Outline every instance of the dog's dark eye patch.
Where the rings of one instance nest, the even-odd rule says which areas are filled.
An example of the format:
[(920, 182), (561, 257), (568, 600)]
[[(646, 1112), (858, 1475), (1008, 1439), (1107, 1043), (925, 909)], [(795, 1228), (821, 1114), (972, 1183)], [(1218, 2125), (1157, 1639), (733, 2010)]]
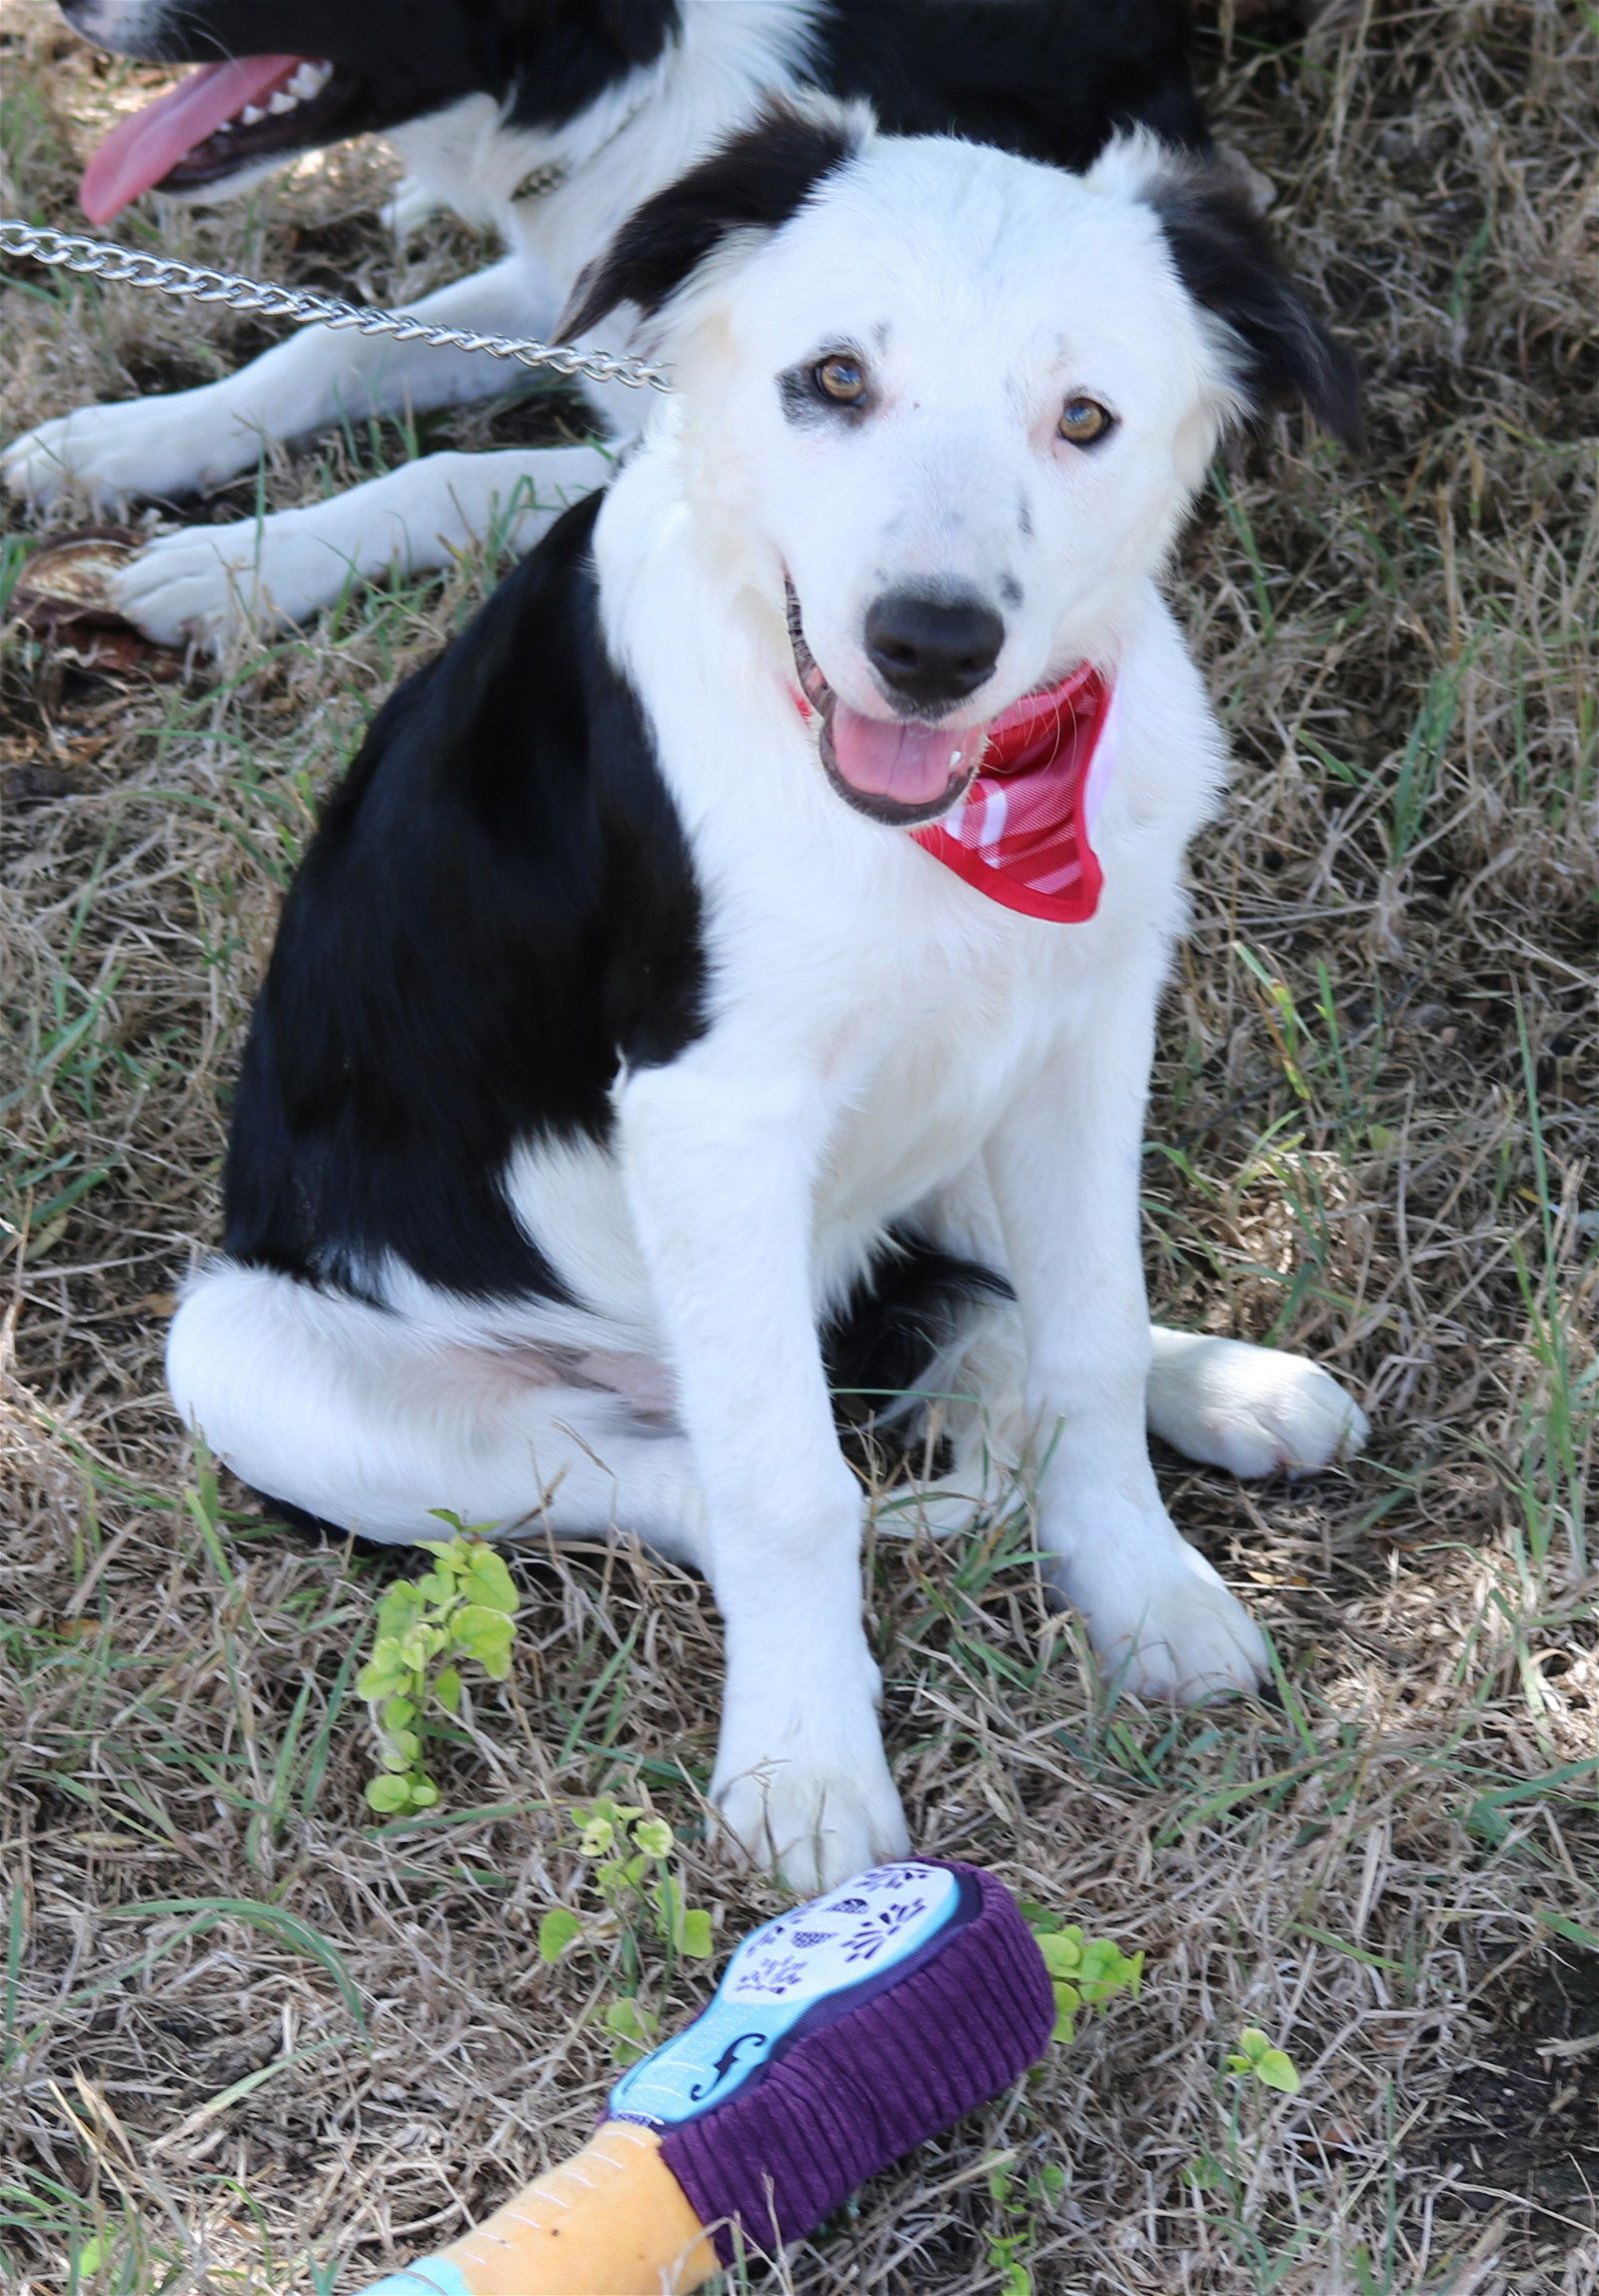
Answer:
[[(804, 360), (778, 376), (778, 389), (785, 416), (790, 422), (809, 427), (858, 423), (873, 410), (877, 400), (862, 359), (852, 352), (840, 350)], [(850, 398), (837, 395), (837, 380), (832, 370), (858, 369), (863, 384), (859, 397)]]

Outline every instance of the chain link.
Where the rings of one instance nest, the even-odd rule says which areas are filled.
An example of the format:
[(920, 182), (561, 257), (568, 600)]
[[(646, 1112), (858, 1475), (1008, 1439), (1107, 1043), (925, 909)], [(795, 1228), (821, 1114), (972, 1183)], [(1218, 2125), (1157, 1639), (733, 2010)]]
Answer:
[(666, 373), (637, 358), (491, 335), (430, 323), (417, 315), (357, 305), (304, 288), (295, 289), (195, 266), (12, 219), (0, 219), (0, 255), (24, 258), (115, 283), (291, 321), (295, 325), (313, 324), (513, 361), (532, 369), (548, 368), (564, 376), (668, 392), (673, 387)]

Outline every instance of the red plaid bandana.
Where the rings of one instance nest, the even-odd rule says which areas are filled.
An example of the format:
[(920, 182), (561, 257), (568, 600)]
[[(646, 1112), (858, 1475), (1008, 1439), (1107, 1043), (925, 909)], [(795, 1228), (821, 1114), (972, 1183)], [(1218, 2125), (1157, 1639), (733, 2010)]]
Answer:
[(1113, 690), (1102, 673), (1085, 664), (1048, 692), (1025, 696), (988, 726), (983, 758), (964, 796), (941, 822), (910, 832), (916, 843), (981, 893), (1013, 911), (1055, 923), (1083, 922), (1095, 915), (1103, 876), (1088, 837), (1114, 760)]

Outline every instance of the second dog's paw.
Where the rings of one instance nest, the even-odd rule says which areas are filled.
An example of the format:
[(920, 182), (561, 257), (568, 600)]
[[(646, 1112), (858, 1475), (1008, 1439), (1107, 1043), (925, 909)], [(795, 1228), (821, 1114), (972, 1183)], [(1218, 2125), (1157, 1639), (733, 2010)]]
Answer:
[(156, 538), (112, 578), (109, 591), (115, 608), (158, 644), (196, 643), (217, 651), (242, 634), (262, 635), (305, 619), (338, 596), (350, 577), (349, 566), (330, 545), (303, 530), (303, 513), (287, 512), (256, 520), (182, 529)]
[(1083, 1617), (1102, 1668), (1114, 1687), (1144, 1699), (1190, 1704), (1254, 1690), (1270, 1677), (1270, 1654), (1261, 1630), (1206, 1559), (1168, 1526), (1159, 1538), (1119, 1538), (1106, 1522), (1095, 1547), (1073, 1540), (1076, 1555), (1056, 1561), (1049, 1574), (1053, 1585)]
[(1370, 1429), (1364, 1412), (1338, 1381), (1308, 1357), (1223, 1337), (1166, 1334), (1150, 1373), (1148, 1414), (1151, 1429), (1185, 1455), (1247, 1478), (1283, 1471), (1291, 1475), (1309, 1474), (1360, 1451)]
[(808, 1754), (802, 1745), (790, 1745), (782, 1753), (729, 1748), (720, 1759), (712, 1794), (718, 1808), (717, 1837), (735, 1861), (758, 1870), (776, 1871), (801, 1897), (815, 1894), (879, 1862), (905, 1854), (910, 1846), (903, 1814), (873, 1722), (869, 1740), (849, 1759), (832, 1743), (823, 1754)]
[(233, 418), (195, 405), (205, 391), (167, 397), (81, 407), (17, 438), (0, 458), (0, 474), (10, 492), (44, 509), (76, 490), (98, 511), (115, 511), (138, 499), (188, 494), (231, 476), (254, 460), (256, 445)]

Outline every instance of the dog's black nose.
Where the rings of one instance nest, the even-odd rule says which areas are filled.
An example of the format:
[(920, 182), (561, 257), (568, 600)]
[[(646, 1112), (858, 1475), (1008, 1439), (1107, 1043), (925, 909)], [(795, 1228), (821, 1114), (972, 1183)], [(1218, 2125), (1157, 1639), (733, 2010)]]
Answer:
[(864, 622), (865, 651), (875, 671), (891, 694), (918, 707), (942, 706), (961, 700), (991, 675), (1006, 636), (1002, 619), (978, 600), (948, 601), (901, 589), (881, 596), (869, 609)]

